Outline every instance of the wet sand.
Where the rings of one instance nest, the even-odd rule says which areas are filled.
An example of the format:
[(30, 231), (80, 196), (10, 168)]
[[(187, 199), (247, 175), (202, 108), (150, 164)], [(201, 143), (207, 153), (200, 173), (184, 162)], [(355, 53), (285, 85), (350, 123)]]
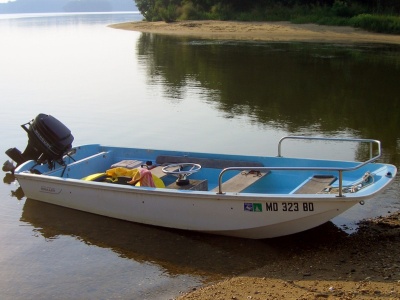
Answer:
[[(213, 299), (307, 299), (400, 299), (400, 213), (396, 212), (387, 217), (363, 221), (358, 232), (352, 235), (338, 234), (315, 235), (313, 230), (296, 235), (272, 240), (267, 243), (275, 243), (279, 251), (279, 255), (238, 276), (228, 276), (219, 282), (204, 286), (182, 294), (178, 299), (194, 299), (198, 300)], [(292, 41), (338, 43), (371, 43), (400, 44), (400, 35), (377, 34), (349, 27), (325, 26), (310, 24), (297, 25), (286, 22), (267, 23), (255, 22), (189, 21), (171, 23), (159, 22), (136, 22), (111, 25), (112, 28), (161, 34), (185, 36), (208, 39), (244, 40), (279, 42)], [(247, 256), (257, 255), (252, 249), (248, 249)], [(229, 270), (229, 263), (225, 267)]]

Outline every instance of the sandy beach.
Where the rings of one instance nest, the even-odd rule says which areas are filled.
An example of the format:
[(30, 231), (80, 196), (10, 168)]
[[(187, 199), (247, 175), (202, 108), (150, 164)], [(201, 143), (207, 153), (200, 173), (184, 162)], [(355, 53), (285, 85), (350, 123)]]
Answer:
[(390, 300), (400, 299), (400, 259), (399, 255), (400, 237), (400, 213), (398, 212), (386, 217), (381, 217), (376, 219), (363, 221), (358, 232), (350, 236), (334, 234), (328, 232), (322, 233), (324, 228), (309, 231), (305, 233), (286, 237), (277, 241), (281, 251), (276, 260), (266, 261), (264, 266), (236, 277), (228, 278), (223, 281), (194, 290), (179, 297), (180, 300), (209, 299), (263, 300), (270, 299), (295, 299), (299, 300), (318, 299), (363, 299), (385, 299)]
[(112, 25), (109, 27), (120, 29), (154, 33), (171, 35), (188, 36), (200, 38), (211, 39), (243, 40), (264, 41), (278, 42), (291, 41), (316, 42), (343, 43), (375, 43), (400, 44), (400, 35), (381, 34), (373, 33), (351, 27), (325, 26), (313, 24), (294, 24), (287, 22), (243, 22), (221, 21), (184, 21), (171, 23), (159, 22), (144, 22), (131, 22)]
[[(219, 282), (204, 286), (182, 294), (178, 299), (183, 300), (193, 300), (226, 299), (245, 300), (296, 299), (300, 300), (317, 299), (340, 299), (344, 300), (353, 299), (380, 299), (391, 300), (400, 299), (400, 211), (389, 216), (363, 221), (357, 233), (351, 235), (341, 234), (324, 225), (318, 228), (302, 233), (277, 239), (271, 242), (279, 252), (265, 261), (265, 265), (259, 268), (238, 276), (233, 276)], [(253, 249), (249, 249), (250, 256)]]
[[(400, 299), (400, 212), (394, 212), (387, 217), (363, 221), (357, 233), (351, 235), (341, 234), (320, 234), (316, 236), (314, 231), (278, 239), (279, 254), (273, 259), (247, 273), (225, 278), (224, 280), (188, 291), (183, 291), (180, 300), (194, 299), (198, 300), (213, 299), (252, 300), (287, 299)], [(185, 21), (176, 23), (154, 22), (134, 22), (111, 25), (112, 28), (170, 35), (175, 35), (209, 39), (246, 40), (280, 42), (292, 41), (338, 43), (371, 43), (400, 44), (400, 36), (396, 35), (378, 34), (348, 27), (324, 26), (312, 24), (295, 25), (288, 22), (236, 22), (214, 21)], [(252, 249), (248, 249), (248, 255), (252, 255)]]

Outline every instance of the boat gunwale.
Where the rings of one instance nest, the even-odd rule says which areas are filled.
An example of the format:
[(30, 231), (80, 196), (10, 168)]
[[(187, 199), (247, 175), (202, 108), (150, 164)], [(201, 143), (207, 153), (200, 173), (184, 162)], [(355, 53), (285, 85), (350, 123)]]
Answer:
[(228, 200), (243, 201), (271, 201), (271, 199), (282, 201), (305, 201), (308, 199), (315, 201), (325, 201), (328, 199), (335, 199), (335, 202), (339, 201), (350, 202), (366, 200), (372, 197), (386, 187), (392, 181), (389, 180), (380, 188), (368, 193), (362, 191), (357, 193), (350, 193), (343, 197), (338, 197), (337, 194), (322, 193), (318, 194), (284, 194), (262, 193), (228, 192), (221, 194), (214, 191), (180, 190), (163, 188), (139, 187), (128, 185), (122, 185), (91, 181), (84, 181), (80, 179), (55, 177), (47, 175), (27, 173), (22, 172), (15, 174), (17, 179), (26, 179), (48, 183), (52, 183), (62, 185), (71, 185), (90, 188), (89, 187), (93, 186), (97, 189), (119, 191), (127, 193), (133, 193), (138, 195), (143, 194), (147, 195), (151, 194), (160, 195), (166, 194), (171, 195), (180, 195), (180, 198), (201, 198), (218, 201)]

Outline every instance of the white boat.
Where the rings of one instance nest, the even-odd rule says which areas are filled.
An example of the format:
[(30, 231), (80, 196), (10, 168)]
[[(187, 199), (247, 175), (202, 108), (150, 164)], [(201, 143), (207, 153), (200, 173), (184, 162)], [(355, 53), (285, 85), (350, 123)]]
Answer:
[[(381, 155), (381, 145), (378, 140), (364, 139), (341, 139), (317, 137), (291, 136), (283, 138), (278, 142), (277, 157), (247, 156), (114, 147), (95, 144), (72, 147), (73, 137), (69, 129), (52, 116), (41, 114), (23, 126), (29, 137), (28, 145), (23, 154), (14, 147), (6, 152), (17, 164), (16, 169), (11, 169), (27, 197), (52, 204), (110, 217), (151, 225), (253, 239), (269, 238), (292, 234), (315, 227), (326, 222), (355, 205), (375, 196), (392, 182), (397, 172), (396, 166), (376, 162)], [(319, 140), (370, 145), (370, 158), (363, 162), (282, 157), (282, 149), (285, 141), (291, 139), (312, 141)]]

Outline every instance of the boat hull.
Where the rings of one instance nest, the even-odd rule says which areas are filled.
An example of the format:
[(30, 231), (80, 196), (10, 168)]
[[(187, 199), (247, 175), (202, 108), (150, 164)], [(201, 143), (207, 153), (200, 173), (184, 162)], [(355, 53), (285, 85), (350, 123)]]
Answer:
[(185, 230), (190, 230), (239, 237), (256, 239), (269, 238), (292, 234), (315, 227), (328, 221), (358, 203), (361, 199), (350, 197), (344, 197), (339, 199), (334, 195), (324, 195), (317, 198), (294, 195), (254, 195), (234, 193), (221, 194), (205, 192), (194, 192), (184, 193), (173, 190), (112, 185), (103, 183), (83, 182), (81, 180), (54, 178), (32, 174), (16, 174), (17, 179), (28, 198), (104, 216), (145, 224)]

